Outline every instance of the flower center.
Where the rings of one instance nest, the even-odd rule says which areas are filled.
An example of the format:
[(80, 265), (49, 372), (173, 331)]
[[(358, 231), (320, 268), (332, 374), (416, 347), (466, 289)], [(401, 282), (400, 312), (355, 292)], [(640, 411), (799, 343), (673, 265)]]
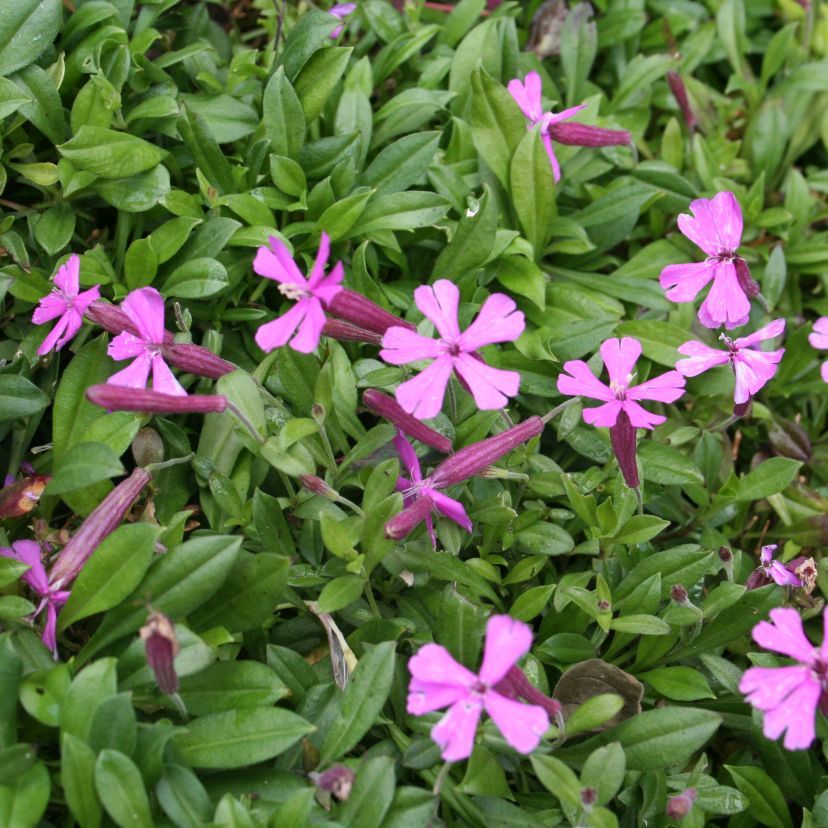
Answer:
[(294, 284), (285, 284), (283, 283), (278, 285), (279, 292), (289, 299), (295, 301), (296, 301), (311, 294), (306, 287)]
[(489, 688), (485, 683), (478, 679), (477, 679), (470, 689), (470, 692), (475, 695), (483, 696), (487, 692)]
[(609, 384), (609, 388), (614, 394), (617, 400), (622, 401), (626, 399), (626, 392), (634, 378), (634, 374), (628, 374), (622, 383), (612, 379)]

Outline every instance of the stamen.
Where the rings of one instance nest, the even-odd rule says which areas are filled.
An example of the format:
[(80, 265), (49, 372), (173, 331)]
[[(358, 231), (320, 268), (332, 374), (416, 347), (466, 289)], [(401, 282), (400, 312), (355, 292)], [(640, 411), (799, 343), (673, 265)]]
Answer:
[(294, 284), (278, 284), (278, 291), (289, 299), (295, 301), (309, 295), (308, 290), (302, 286)]

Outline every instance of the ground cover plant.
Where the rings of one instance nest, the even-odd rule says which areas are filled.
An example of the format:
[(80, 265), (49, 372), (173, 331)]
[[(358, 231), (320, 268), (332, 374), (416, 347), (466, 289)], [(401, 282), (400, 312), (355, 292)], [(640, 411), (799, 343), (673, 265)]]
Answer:
[(259, 828), (299, 826), (808, 826), (828, 825), (825, 745), (828, 681), (823, 544), (827, 531), (828, 312), (828, 11), (821, 3), (789, 0), (597, 0), (313, 3), (278, 0), (17, 0), (0, 4), (0, 463), (0, 826)]

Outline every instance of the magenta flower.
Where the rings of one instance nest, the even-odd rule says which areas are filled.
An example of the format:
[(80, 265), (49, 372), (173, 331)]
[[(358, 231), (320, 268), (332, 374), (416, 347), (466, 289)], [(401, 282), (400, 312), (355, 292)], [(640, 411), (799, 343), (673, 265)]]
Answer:
[(773, 559), (773, 554), (777, 548), (776, 544), (762, 546), (760, 554), (760, 566), (747, 578), (746, 589), (755, 589), (773, 582), (781, 586), (803, 587), (799, 577), (782, 563)]
[(323, 231), (315, 263), (308, 279), (301, 274), (288, 249), (280, 240), (273, 236), (269, 238), (269, 246), (259, 247), (252, 266), (256, 273), (279, 283), (279, 292), (296, 303), (291, 310), (274, 320), (261, 326), (255, 336), (256, 343), (266, 352), (285, 345), (290, 340), (291, 348), (302, 353), (312, 353), (318, 345), (325, 322), (324, 308), (342, 289), (341, 284), (344, 274), (341, 262), (337, 262), (330, 274), (325, 276), (325, 267), (329, 258), (330, 242), (328, 235)]
[(56, 630), (56, 622), (59, 608), (65, 604), (69, 597), (69, 592), (51, 588), (41, 557), (40, 545), (36, 541), (22, 540), (13, 543), (11, 548), (0, 548), (0, 555), (14, 559), (31, 567), (21, 577), (34, 592), (42, 598), (41, 602), (33, 617), (38, 615), (46, 608), (46, 621), (42, 635), (43, 641), (57, 659)]
[(510, 80), (507, 89), (530, 122), (530, 127), (539, 125), (541, 136), (552, 166), (555, 181), (560, 180), (561, 174), (559, 163), (555, 155), (549, 130), (553, 124), (571, 118), (586, 107), (582, 105), (566, 109), (559, 113), (543, 112), (541, 94), (541, 78), (537, 72), (533, 71), (527, 74), (524, 83), (517, 79)]
[(632, 426), (651, 429), (667, 420), (664, 416), (650, 413), (637, 403), (642, 400), (652, 400), (667, 403), (673, 402), (683, 394), (685, 381), (678, 371), (669, 371), (636, 386), (630, 385), (634, 378), (633, 369), (641, 353), (641, 344), (632, 337), (606, 340), (600, 347), (601, 355), (608, 372), (610, 381), (609, 387), (595, 377), (583, 360), (567, 361), (564, 366), (565, 372), (558, 377), (557, 386), (560, 393), (571, 396), (583, 396), (605, 402), (600, 407), (583, 409), (583, 417), (586, 422), (595, 426), (614, 427), (621, 411), (626, 413)]
[[(753, 638), (762, 647), (792, 658), (798, 664), (774, 668), (754, 667), (747, 670), (740, 681), (739, 689), (749, 703), (764, 713), (763, 731), (767, 739), (775, 740), (785, 731), (784, 747), (789, 750), (808, 749), (815, 737), (815, 715), (817, 708), (828, 715), (828, 635), (824, 635), (823, 644), (818, 649), (805, 637), (799, 612), (791, 608), (775, 608), (770, 611), (771, 623), (762, 620), (753, 630)], [(828, 607), (823, 612), (824, 629), (828, 632)]]
[(746, 264), (735, 252), (741, 243), (743, 221), (739, 204), (732, 192), (720, 192), (712, 199), (697, 199), (689, 206), (694, 215), (681, 214), (678, 218), (678, 227), (683, 234), (707, 254), (705, 262), (669, 265), (662, 270), (659, 282), (666, 291), (667, 299), (678, 302), (691, 302), (712, 279), (712, 286), (697, 315), (704, 326), (714, 328), (723, 325), (728, 329), (739, 327), (748, 321), (750, 309), (748, 294), (753, 295), (758, 292), (758, 287), (751, 278)]
[(59, 350), (75, 336), (82, 325), (84, 313), (89, 305), (100, 297), (100, 291), (97, 285), (83, 292), (79, 292), (79, 279), (80, 259), (77, 254), (72, 254), (69, 258), (58, 270), (54, 277), (55, 287), (51, 293), (41, 299), (31, 318), (35, 325), (41, 325), (60, 317), (57, 323), (39, 347), (37, 353), (42, 356), (54, 349)]
[[(828, 317), (821, 317), (814, 323), (812, 332), (809, 336), (809, 342), (814, 348), (822, 350), (828, 349)], [(821, 367), (821, 374), (823, 381), (828, 382), (828, 362), (824, 362)]]
[[(397, 482), (396, 489), (404, 494), (404, 506), (408, 509), (419, 497), (430, 497), (437, 511), (456, 523), (468, 532), (473, 532), (473, 526), (465, 511), (463, 504), (433, 488), (430, 479), (423, 479), (419, 460), (411, 445), (399, 431), (394, 439), (394, 444), (411, 479), (400, 477)], [(436, 539), (432, 518), (429, 513), (424, 519), (433, 545), (436, 549)]]
[(501, 694), (495, 688), (517, 662), (531, 647), (532, 634), (529, 626), (506, 615), (495, 615), (488, 620), (482, 665), (478, 676), (459, 664), (443, 646), (432, 644), (424, 645), (407, 664), (412, 677), (409, 687), (407, 710), (410, 715), (420, 716), (449, 706), (448, 713), (431, 729), (431, 737), (442, 749), (442, 758), (447, 761), (458, 761), (471, 756), (477, 728), (483, 709), (487, 711), (509, 744), (517, 751), (527, 754), (536, 748), (550, 724), (547, 712), (540, 706), (520, 703)]
[(404, 410), (421, 419), (430, 419), (440, 412), (450, 374), (455, 371), (473, 396), (480, 410), (500, 409), (518, 391), (520, 376), (518, 372), (489, 367), (475, 351), (487, 344), (515, 341), (524, 330), (524, 314), (516, 309), (515, 301), (502, 293), (489, 295), (472, 324), (461, 334), (458, 322), (459, 289), (449, 280), (439, 280), (432, 286), (420, 286), (413, 292), (418, 309), (435, 325), (440, 338), (435, 340), (401, 327), (391, 327), (384, 333), (380, 357), (390, 364), (401, 365), (428, 359), (432, 363), (417, 376), (401, 384), (396, 391), (397, 400)]
[(134, 388), (146, 388), (151, 371), (154, 390), (166, 394), (185, 396), (186, 392), (173, 375), (161, 352), (164, 341), (164, 302), (158, 291), (150, 287), (144, 287), (127, 294), (120, 307), (129, 317), (138, 331), (138, 336), (125, 331), (117, 335), (108, 346), (108, 354), (115, 360), (134, 359), (128, 367), (110, 377), (107, 383)]
[[(357, 7), (356, 3), (351, 2), (349, 3), (339, 3), (335, 5), (329, 10), (329, 14), (341, 20), (353, 13)], [(339, 25), (330, 34), (330, 39), (337, 39), (343, 30), (343, 26)]]
[(747, 403), (766, 384), (772, 379), (786, 349), (765, 352), (756, 347), (761, 342), (781, 335), (785, 328), (785, 319), (777, 319), (750, 335), (732, 340), (722, 333), (721, 338), (726, 346), (726, 350), (715, 349), (699, 341), (691, 340), (678, 347), (678, 352), (688, 357), (677, 361), (676, 370), (686, 377), (696, 376), (714, 367), (729, 363), (735, 374), (734, 402), (738, 404)]

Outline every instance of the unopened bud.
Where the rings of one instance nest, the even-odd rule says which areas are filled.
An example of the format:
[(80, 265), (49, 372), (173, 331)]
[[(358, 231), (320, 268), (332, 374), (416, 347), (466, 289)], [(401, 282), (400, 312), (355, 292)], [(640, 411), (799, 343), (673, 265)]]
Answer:
[(374, 389), (368, 389), (363, 394), (363, 403), (370, 410), (383, 417), (405, 434), (446, 454), (450, 453), (453, 445), (449, 439), (404, 410), (394, 398)]
[(323, 335), (341, 341), (345, 341), (362, 342), (377, 345), (381, 344), (382, 336), (380, 333), (362, 328), (339, 319), (332, 319), (328, 318), (325, 322), (323, 329)]
[(477, 442), (465, 447), (441, 462), (437, 467), (431, 477), (432, 484), (436, 489), (446, 488), (460, 483), (470, 478), (481, 474), (490, 466), (520, 444), (542, 433), (544, 424), (540, 417), (534, 416), (496, 435)]
[(681, 820), (690, 812), (697, 797), (697, 791), (693, 788), (688, 788), (681, 794), (671, 797), (668, 801), (666, 809), (666, 814), (670, 819), (677, 820)]
[(752, 277), (747, 263), (743, 258), (736, 256), (734, 262), (738, 282), (744, 293), (751, 297), (755, 297), (759, 295), (760, 291), (760, 286)]
[(385, 534), (387, 538), (394, 540), (400, 540), (406, 537), (422, 522), (430, 515), (434, 505), (433, 499), (426, 495), (417, 498), (413, 504), (406, 508), (385, 523)]
[(667, 75), (668, 84), (678, 104), (683, 116), (687, 129), (691, 132), (694, 130), (697, 122), (695, 114), (689, 102), (685, 84), (681, 76), (673, 71), (669, 71)]
[(515, 472), (494, 466), (491, 466), (484, 470), (480, 476), (485, 479), (504, 479), (524, 482), (528, 481), (529, 477), (526, 473)]
[(321, 426), (325, 423), (327, 413), (324, 406), (320, 404), (313, 404), (311, 408), (311, 416), (316, 423)]
[(135, 388), (110, 384), (100, 384), (87, 388), (86, 397), (92, 402), (111, 411), (130, 411), (160, 414), (219, 413), (227, 408), (227, 398), (219, 395), (171, 395), (148, 389)]
[(314, 494), (322, 496), (334, 501), (339, 500), (339, 494), (322, 479), (314, 475), (301, 475), (299, 479), (303, 487)]
[(550, 125), (548, 132), (552, 139), (561, 144), (588, 147), (595, 147), (619, 145), (627, 145), (631, 143), (631, 134), (625, 130), (611, 130), (574, 122), (558, 122)]
[(168, 362), (183, 371), (199, 376), (217, 379), (236, 370), (236, 366), (218, 356), (206, 348), (198, 345), (183, 344), (164, 344), (161, 349), (162, 354)]
[(670, 593), (672, 601), (681, 606), (687, 606), (690, 604), (687, 589), (681, 584), (676, 584), (671, 587)]
[(25, 477), (0, 490), (0, 519), (6, 518), (17, 517), (27, 514), (33, 510), (37, 504), (44, 489), (51, 478), (47, 475), (36, 475)]
[(132, 453), (137, 465), (142, 467), (161, 462), (164, 460), (164, 447), (163, 440), (155, 429), (147, 427), (139, 430), (132, 442)]
[(360, 328), (382, 335), (391, 327), (402, 327), (412, 331), (416, 330), (416, 326), (387, 311), (361, 294), (347, 289), (342, 289), (336, 294), (327, 307), (330, 313)]
[(585, 787), (581, 789), (580, 794), (581, 802), (585, 810), (589, 811), (594, 806), (597, 801), (597, 791), (591, 787)]
[(355, 776), (354, 771), (342, 764), (337, 764), (321, 773), (312, 773), (308, 775), (320, 790), (331, 794), (341, 801), (346, 801), (350, 794)]
[(167, 616), (157, 612), (151, 614), (146, 625), (139, 630), (140, 638), (144, 640), (147, 661), (155, 675), (158, 686), (162, 693), (169, 695), (179, 692), (179, 680), (174, 667), (174, 660), (180, 649), (172, 622)]
[(626, 412), (622, 409), (619, 413), (615, 424), (610, 427), (610, 436), (612, 448), (626, 484), (629, 488), (637, 489), (640, 484), (636, 459), (636, 429), (632, 424)]

